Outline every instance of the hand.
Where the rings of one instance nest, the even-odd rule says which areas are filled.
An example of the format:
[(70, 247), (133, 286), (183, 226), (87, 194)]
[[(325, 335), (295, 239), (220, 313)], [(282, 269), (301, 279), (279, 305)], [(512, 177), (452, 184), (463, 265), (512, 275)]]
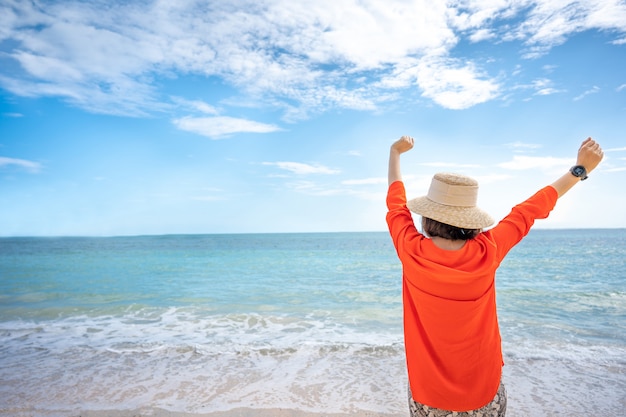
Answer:
[(577, 165), (583, 165), (588, 173), (595, 169), (601, 161), (603, 157), (603, 152), (599, 144), (594, 141), (591, 137), (582, 142), (578, 152)]
[(390, 150), (389, 161), (388, 182), (390, 186), (393, 182), (401, 180), (400, 159), (401, 154), (408, 151), (413, 148), (414, 144), (414, 139), (409, 136), (403, 136), (392, 144)]
[(414, 140), (412, 137), (408, 136), (402, 136), (402, 137), (392, 144), (391, 149), (399, 154), (401, 154), (408, 151), (412, 149), (414, 145)]

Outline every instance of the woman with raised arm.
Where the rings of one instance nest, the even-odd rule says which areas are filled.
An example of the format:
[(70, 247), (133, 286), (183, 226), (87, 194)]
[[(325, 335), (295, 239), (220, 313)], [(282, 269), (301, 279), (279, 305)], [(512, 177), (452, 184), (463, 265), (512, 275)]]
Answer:
[[(456, 174), (438, 173), (433, 178), (427, 195), (407, 201), (400, 168), (400, 155), (414, 148), (414, 138), (405, 135), (390, 146), (387, 205), (387, 223), (403, 269), (404, 334), (409, 383), (409, 404), (411, 416), (506, 416), (506, 392), (501, 380), (503, 364), (500, 333), (496, 314), (495, 273), (506, 254), (528, 233), (535, 220), (546, 218), (559, 198), (596, 168), (604, 156), (601, 147), (591, 138), (585, 140), (578, 151), (576, 164), (553, 183), (545, 187), (517, 206), (493, 228), (483, 231), (495, 221), (476, 205), (478, 184), (473, 178)], [(422, 234), (415, 228), (411, 211), (422, 216)]]

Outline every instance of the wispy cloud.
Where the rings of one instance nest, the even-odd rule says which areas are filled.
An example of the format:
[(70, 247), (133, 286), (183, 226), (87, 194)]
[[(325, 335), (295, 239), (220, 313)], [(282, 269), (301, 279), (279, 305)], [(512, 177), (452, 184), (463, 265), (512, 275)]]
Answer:
[(387, 178), (380, 177), (376, 177), (376, 178), (354, 179), (356, 180), (345, 180), (340, 183), (343, 185), (373, 185), (386, 184), (388, 180), (387, 179)]
[(314, 196), (325, 197), (338, 195), (347, 193), (346, 191), (338, 188), (328, 187), (321, 185), (311, 181), (293, 181), (286, 184), (288, 188), (300, 193)]
[(512, 90), (529, 90), (534, 91), (533, 95), (538, 96), (545, 96), (564, 92), (564, 90), (556, 88), (553, 81), (548, 78), (538, 78), (529, 83), (519, 84), (512, 88)]
[[(359, 187), (363, 185), (378, 185), (381, 179), (370, 179), (375, 181), (370, 182), (369, 180), (347, 180), (340, 183), (324, 184), (311, 181), (306, 181), (302, 180), (296, 181), (289, 181), (284, 185), (289, 189), (302, 194), (319, 197), (327, 197), (341, 195), (346, 195), (363, 200), (376, 201), (380, 202), (384, 200), (385, 196), (384, 188), (377, 192), (370, 191), (371, 187)], [(387, 179), (383, 179), (382, 183), (386, 183)], [(360, 186), (357, 188), (351, 188), (351, 186)]]
[(517, 151), (522, 151), (539, 149), (543, 146), (539, 144), (528, 143), (517, 141), (518, 142), (514, 142), (505, 144), (506, 147), (511, 148)]
[(22, 159), (11, 158), (5, 157), (0, 157), (0, 168), (14, 166), (21, 168), (33, 173), (38, 173), (42, 167), (40, 163)]
[(219, 113), (218, 109), (202, 100), (190, 100), (180, 97), (172, 97), (172, 101), (176, 103), (185, 109), (189, 109), (189, 110), (203, 114), (218, 115)]
[(591, 94), (594, 94), (599, 92), (600, 90), (600, 88), (596, 86), (595, 86), (588, 90), (587, 90), (578, 96), (574, 98), (574, 101), (578, 101), (581, 100), (587, 96)]
[(515, 155), (511, 161), (498, 164), (497, 166), (501, 168), (513, 170), (545, 169), (551, 169), (556, 167), (567, 166), (571, 165), (572, 160), (567, 158), (541, 157), (536, 157), (519, 155)]
[(472, 33), (469, 37), (470, 41), (475, 42), (479, 42), (492, 39), (496, 37), (497, 36), (495, 33), (488, 29), (479, 29)]
[[(494, 99), (500, 95), (502, 87), (499, 77), (488, 73), (475, 57), (452, 56), (452, 50), (464, 38), (473, 42), (522, 41), (526, 57), (537, 57), (574, 34), (593, 28), (616, 34), (616, 44), (622, 41), (626, 32), (626, 6), (621, 2), (555, 2), (551, 0), (519, 1), (433, 2), (322, 0), (311, 2), (244, 0), (233, 2), (119, 2), (113, 3), (67, 1), (45, 1), (39, 2), (5, 1), (0, 6), (0, 38), (4, 58), (18, 65), (10, 73), (0, 70), (0, 85), (15, 94), (28, 97), (55, 96), (90, 112), (138, 116), (161, 112), (175, 112), (176, 104), (156, 81), (162, 76), (174, 79), (180, 75), (195, 75), (199, 81), (215, 77), (239, 93), (284, 111), (285, 120), (300, 118), (332, 108), (345, 108), (371, 111), (394, 99), (394, 90), (418, 88), (422, 96), (445, 108), (462, 109)], [(196, 109), (210, 115), (217, 103), (205, 103)], [(542, 95), (558, 92), (552, 85), (536, 90)]]
[(493, 174), (489, 175), (477, 176), (475, 178), (481, 185), (493, 183), (496, 183), (509, 180), (511, 177), (510, 175), (502, 174)]
[(268, 166), (275, 166), (283, 170), (285, 170), (298, 175), (321, 174), (337, 174), (341, 172), (339, 170), (330, 168), (323, 165), (315, 164), (309, 164), (297, 162), (264, 162), (261, 164)]
[(559, 93), (564, 91), (560, 90), (554, 87), (552, 80), (547, 79), (543, 78), (545, 79), (541, 79), (535, 80), (532, 84), (532, 88), (536, 89), (535, 95), (541, 96), (554, 94)]
[(249, 120), (224, 116), (210, 117), (188, 117), (190, 116), (173, 120), (173, 124), (180, 129), (208, 137), (212, 139), (219, 139), (235, 133), (267, 133), (282, 130), (277, 125), (261, 123)]
[(424, 166), (439, 168), (446, 168), (450, 169), (461, 168), (477, 168), (481, 166), (477, 164), (465, 164), (445, 162), (425, 162), (423, 163), (419, 163), (419, 165)]
[[(509, 36), (523, 40), (528, 47), (525, 54), (526, 58), (535, 58), (544, 54), (553, 47), (564, 43), (569, 36), (593, 28), (604, 30), (611, 30), (624, 33), (626, 26), (626, 6), (621, 2), (616, 1), (600, 2), (595, 1), (587, 2), (576, 2), (572, 1), (560, 2), (549, 0), (534, 0), (526, 18), (519, 26), (513, 28)], [(518, 7), (528, 6), (526, 2), (520, 2)]]
[(440, 58), (424, 60), (417, 66), (417, 81), (423, 91), (423, 96), (428, 97), (443, 107), (456, 110), (468, 108), (495, 98), (499, 95), (499, 86), (497, 82), (481, 72), (473, 63), (462, 63), (455, 60)]
[(390, 89), (409, 88), (416, 85), (420, 88), (423, 97), (430, 99), (442, 107), (456, 110), (468, 108), (495, 98), (499, 95), (501, 87), (498, 82), (483, 71), (473, 62), (439, 56), (425, 56), (420, 59), (408, 59), (396, 66), (394, 70), (388, 74), (383, 75), (377, 86)]

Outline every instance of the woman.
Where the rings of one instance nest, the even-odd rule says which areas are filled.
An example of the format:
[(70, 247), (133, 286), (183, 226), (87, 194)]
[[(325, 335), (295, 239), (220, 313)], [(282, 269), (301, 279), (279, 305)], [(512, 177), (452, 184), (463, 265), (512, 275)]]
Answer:
[[(546, 218), (560, 197), (582, 180), (600, 163), (603, 153), (599, 145), (589, 137), (579, 148), (576, 165), (554, 182), (517, 206), (491, 230), (482, 231), (494, 223), (490, 216), (476, 206), (478, 186), (476, 180), (458, 174), (435, 174), (427, 195), (407, 202), (400, 167), (400, 155), (414, 147), (414, 139), (405, 135), (391, 146), (389, 164), (389, 179), (387, 223), (403, 269), (404, 334), (409, 383), (409, 401), (411, 416), (504, 416), (506, 411), (506, 392), (501, 380), (503, 362), (495, 299), (495, 272), (508, 251), (527, 234), (536, 219)], [(423, 234), (414, 227), (411, 211), (421, 215)]]

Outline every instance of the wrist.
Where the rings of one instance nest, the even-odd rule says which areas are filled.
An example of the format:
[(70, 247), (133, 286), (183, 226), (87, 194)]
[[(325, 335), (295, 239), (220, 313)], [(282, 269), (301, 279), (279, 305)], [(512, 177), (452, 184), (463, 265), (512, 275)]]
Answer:
[(396, 157), (399, 158), (402, 153), (402, 152), (394, 147), (393, 146), (390, 150), (390, 154), (392, 157)]

